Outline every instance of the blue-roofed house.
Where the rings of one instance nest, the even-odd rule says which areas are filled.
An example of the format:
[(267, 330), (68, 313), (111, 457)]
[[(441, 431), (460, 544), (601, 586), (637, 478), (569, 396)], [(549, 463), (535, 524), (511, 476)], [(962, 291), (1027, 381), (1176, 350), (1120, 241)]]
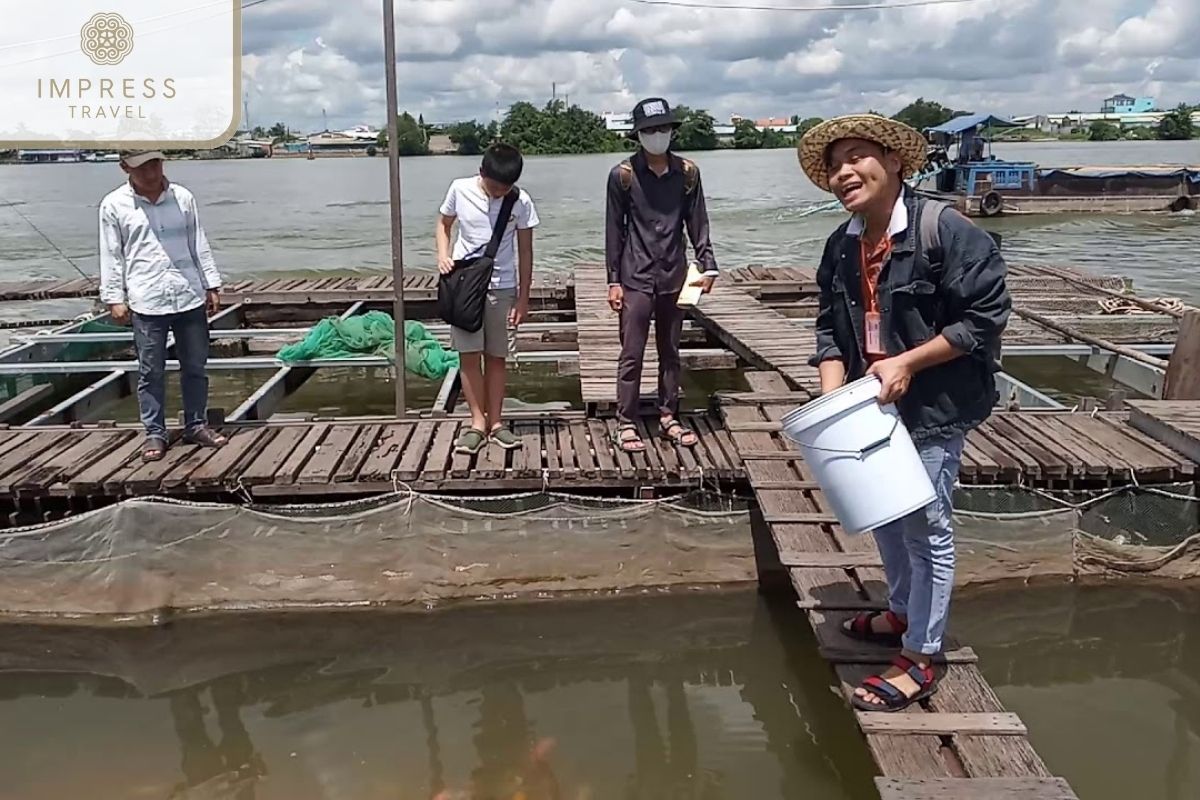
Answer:
[(1101, 112), (1107, 114), (1132, 114), (1149, 112), (1154, 108), (1155, 104), (1154, 98), (1146, 97), (1136, 98), (1120, 93), (1104, 99)]

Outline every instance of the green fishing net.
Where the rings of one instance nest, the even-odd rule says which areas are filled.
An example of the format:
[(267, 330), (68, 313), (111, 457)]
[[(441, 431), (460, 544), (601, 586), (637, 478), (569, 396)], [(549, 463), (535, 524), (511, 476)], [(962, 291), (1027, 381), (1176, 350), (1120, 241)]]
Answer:
[[(285, 363), (373, 355), (395, 360), (395, 328), (393, 318), (385, 312), (371, 311), (344, 319), (333, 317), (326, 318), (313, 327), (302, 341), (283, 347), (276, 356)], [(457, 352), (443, 348), (420, 322), (409, 320), (405, 322), (405, 364), (407, 371), (432, 380), (441, 380), (451, 369), (459, 366), (459, 357)]]

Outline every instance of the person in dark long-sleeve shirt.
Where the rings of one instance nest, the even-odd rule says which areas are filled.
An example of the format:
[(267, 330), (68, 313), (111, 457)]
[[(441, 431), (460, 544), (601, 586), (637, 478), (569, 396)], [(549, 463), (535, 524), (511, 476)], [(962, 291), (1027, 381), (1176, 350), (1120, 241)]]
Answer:
[(689, 272), (685, 234), (690, 239), (703, 276), (700, 284), (705, 293), (710, 292), (718, 272), (709, 236), (709, 224), (699, 171), (694, 163), (669, 151), (674, 129), (678, 126), (665, 100), (653, 98), (640, 102), (634, 109), (634, 131), (642, 147), (629, 159), (614, 167), (608, 178), (605, 245), (610, 306), (620, 314), (622, 348), (618, 368), (618, 446), (629, 452), (643, 452), (646, 447), (633, 424), (638, 408), (642, 370), (650, 322), (654, 318), (659, 364), (658, 403), (662, 436), (675, 444), (691, 447), (697, 443), (696, 435), (677, 421), (680, 372), (680, 343), (684, 311), (677, 302)]

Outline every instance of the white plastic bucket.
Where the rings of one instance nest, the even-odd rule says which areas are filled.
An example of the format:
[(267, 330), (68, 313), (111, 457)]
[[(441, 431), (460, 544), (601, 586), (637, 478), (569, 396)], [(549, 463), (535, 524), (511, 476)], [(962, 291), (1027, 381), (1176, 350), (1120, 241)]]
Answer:
[(781, 420), (784, 435), (797, 444), (844, 530), (850, 533), (863, 533), (899, 519), (932, 503), (937, 498), (933, 485), (896, 407), (892, 404), (880, 405), (877, 400), (881, 385), (877, 377), (867, 376), (788, 413)]

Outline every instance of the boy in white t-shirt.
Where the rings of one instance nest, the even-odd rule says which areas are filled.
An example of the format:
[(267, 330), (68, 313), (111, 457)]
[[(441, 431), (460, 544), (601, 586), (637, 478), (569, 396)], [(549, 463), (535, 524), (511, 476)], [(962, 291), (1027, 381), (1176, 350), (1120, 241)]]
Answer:
[[(533, 203), (526, 191), (520, 189), (496, 256), (481, 329), (473, 333), (452, 326), (451, 344), (460, 354), (460, 375), (472, 418), (470, 427), (462, 433), (455, 445), (456, 453), (476, 454), (490, 441), (505, 449), (518, 449), (522, 442), (502, 422), (502, 408), (505, 395), (509, 329), (518, 327), (528, 314), (533, 262), (533, 229), (540, 223)], [(453, 181), (443, 202), (435, 232), (439, 272), (452, 272), (455, 260), (481, 255), (489, 242), (504, 198), (521, 176), (524, 158), (516, 147), (498, 142), (486, 149), (478, 175)], [(451, 231), (457, 219), (458, 234), (451, 251)]]

